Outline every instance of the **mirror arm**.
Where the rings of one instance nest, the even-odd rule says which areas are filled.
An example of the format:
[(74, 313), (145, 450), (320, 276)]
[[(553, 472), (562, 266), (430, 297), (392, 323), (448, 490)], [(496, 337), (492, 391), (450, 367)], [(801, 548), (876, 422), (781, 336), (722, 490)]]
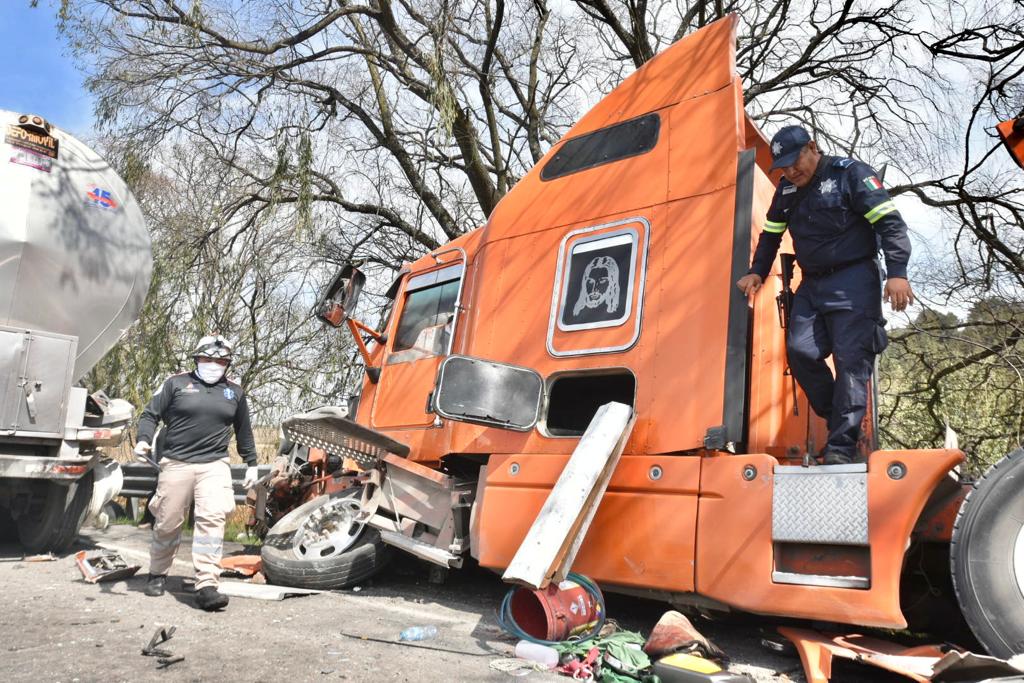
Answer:
[(355, 341), (360, 354), (363, 360), (366, 371), (372, 382), (377, 384), (380, 374), (380, 368), (373, 367), (369, 352), (359, 331), (364, 331), (373, 337), (379, 343), (383, 344), (386, 339), (382, 334), (349, 316), (346, 320), (347, 325)]

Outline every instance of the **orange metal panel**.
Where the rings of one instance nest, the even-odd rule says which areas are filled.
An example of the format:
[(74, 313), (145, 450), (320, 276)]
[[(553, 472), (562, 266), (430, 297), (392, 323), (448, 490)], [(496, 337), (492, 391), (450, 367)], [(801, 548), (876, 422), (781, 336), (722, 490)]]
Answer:
[[(827, 432), (825, 421), (812, 413), (804, 393), (791, 375), (785, 375), (787, 367), (785, 333), (779, 322), (776, 298), (782, 289), (781, 265), (778, 257), (772, 267), (771, 273), (759, 292), (751, 300), (753, 320), (747, 450), (752, 453), (765, 452), (782, 458), (791, 447), (793, 457), (802, 457), (808, 442), (813, 443), (812, 450), (819, 448), (826, 442)], [(759, 171), (755, 175), (755, 196), (751, 254), (761, 231), (765, 214), (773, 196), (774, 187), (764, 174)], [(784, 236), (780, 253), (794, 253), (790, 237), (787, 232)], [(801, 274), (797, 268), (791, 288), (796, 292)]]
[[(868, 492), (869, 538), (871, 549), (871, 589), (850, 589), (773, 583), (772, 508), (773, 470), (776, 460), (768, 455), (746, 455), (703, 459), (698, 519), (697, 592), (747, 611), (884, 627), (904, 628), (906, 623), (899, 606), (899, 584), (904, 552), (916, 519), (939, 479), (964, 458), (959, 450), (920, 450), (912, 451), (876, 451), (869, 456)], [(887, 466), (896, 460), (906, 465), (907, 473), (902, 479), (892, 480), (886, 473)], [(746, 482), (740, 474), (747, 463), (756, 466), (758, 474), (754, 480)]]
[[(694, 538), (697, 497), (701, 459), (693, 456), (624, 456), (616, 469), (572, 568), (601, 582), (674, 591), (693, 591)], [(488, 465), (487, 482), (479, 513), (481, 533), (478, 554), (481, 565), (497, 569), (507, 567), (569, 458), (562, 456), (516, 454), (492, 457)], [(650, 469), (656, 465), (662, 469), (663, 475), (656, 482), (649, 479)], [(518, 472), (512, 475), (512, 464), (518, 465)]]
[(437, 370), (443, 357), (435, 356), (425, 359), (384, 366), (374, 402), (371, 426), (378, 429), (384, 429), (400, 427), (427, 426), (434, 422), (434, 414), (426, 410), (427, 399), (434, 386)]
[(649, 290), (657, 290), (662, 304), (645, 319), (645, 333), (641, 341), (650, 350), (644, 366), (636, 368), (637, 375), (650, 390), (640, 416), (648, 422), (646, 452), (655, 453), (700, 448), (708, 428), (722, 424), (729, 296), (731, 292), (730, 270), (734, 205), (734, 190), (730, 188), (674, 202), (666, 206), (662, 229), (653, 229), (649, 275)]
[(683, 38), (669, 48), (657, 55), (625, 80), (587, 113), (566, 135), (566, 139), (585, 134), (619, 121), (624, 120), (729, 86), (734, 78), (737, 16), (731, 15)]

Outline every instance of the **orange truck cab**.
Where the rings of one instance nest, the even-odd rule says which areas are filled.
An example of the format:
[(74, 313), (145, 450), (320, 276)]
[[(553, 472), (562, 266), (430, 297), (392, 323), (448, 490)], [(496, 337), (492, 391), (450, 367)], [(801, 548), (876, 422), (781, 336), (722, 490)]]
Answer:
[[(951, 472), (964, 458), (959, 450), (880, 451), (865, 443), (866, 465), (806, 466), (805, 456), (823, 447), (826, 430), (787, 371), (785, 336), (775, 301), (783, 288), (781, 260), (759, 293), (749, 300), (733, 284), (745, 273), (776, 183), (766, 139), (744, 110), (742, 86), (735, 68), (735, 17), (727, 17), (675, 43), (630, 76), (592, 108), (499, 203), (484, 225), (403, 268), (386, 328), (376, 333), (349, 318), (368, 368), (357, 410), (348, 420), (307, 414), (284, 424), (297, 441), (355, 458), (364, 466), (357, 520), (378, 530), (385, 543), (445, 566), (459, 566), (466, 553), (495, 571), (507, 567), (599, 406), (614, 401), (631, 405), (636, 421), (573, 566), (608, 590), (660, 597), (671, 602), (892, 628), (907, 626), (900, 604), (901, 577), (911, 541), (947, 542), (964, 491)], [(324, 318), (339, 326), (353, 309), (363, 276), (350, 267), (334, 283), (323, 300)], [(1024, 646), (1016, 631), (1003, 629), (1008, 649)]]

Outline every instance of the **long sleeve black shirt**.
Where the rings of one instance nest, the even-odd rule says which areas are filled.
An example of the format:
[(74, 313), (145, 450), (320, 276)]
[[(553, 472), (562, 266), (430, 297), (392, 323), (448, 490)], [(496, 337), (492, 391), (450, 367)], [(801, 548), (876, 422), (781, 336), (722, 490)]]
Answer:
[(257, 456), (245, 394), (241, 386), (224, 378), (214, 384), (206, 384), (193, 373), (184, 373), (170, 376), (157, 391), (145, 408), (139, 422), (137, 440), (152, 444), (157, 425), (161, 420), (166, 425), (161, 437), (159, 457), (192, 463), (208, 463), (227, 456), (232, 430), (236, 436), (239, 454), (248, 466), (256, 466)]
[(757, 244), (750, 272), (766, 278), (775, 259), (784, 232), (788, 229), (792, 237), (797, 261), (805, 273), (822, 271), (856, 261), (874, 258), (880, 245), (884, 254), (888, 277), (906, 278), (911, 249), (906, 225), (873, 169), (866, 164), (851, 159), (823, 156), (810, 183), (802, 190), (784, 178), (778, 185)]

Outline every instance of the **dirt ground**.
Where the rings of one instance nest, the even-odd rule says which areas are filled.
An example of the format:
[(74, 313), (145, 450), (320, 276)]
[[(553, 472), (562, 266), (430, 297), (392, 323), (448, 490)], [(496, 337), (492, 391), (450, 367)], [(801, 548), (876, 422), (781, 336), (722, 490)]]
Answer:
[[(188, 548), (182, 547), (169, 580), (170, 592), (161, 598), (147, 598), (143, 592), (148, 532), (128, 526), (115, 526), (103, 532), (84, 532), (80, 548), (113, 547), (144, 567), (137, 579), (93, 586), (82, 581), (71, 554), (50, 562), (24, 562), (20, 546), (0, 544), (0, 681), (327, 681), (501, 681), (512, 677), (491, 667), (491, 662), (509, 658), (515, 643), (497, 627), (493, 614), (507, 588), (495, 574), (476, 568), (451, 573), (441, 586), (428, 581), (425, 566), (413, 560), (395, 564), (373, 581), (354, 590), (334, 591), (275, 602), (234, 597), (225, 612), (209, 614), (195, 609), (181, 579), (192, 574)], [(695, 620), (695, 625), (732, 657), (732, 670), (751, 674), (758, 681), (803, 681), (798, 659), (773, 653), (760, 644), (775, 626), (770, 620), (746, 618), (723, 621)], [(625, 627), (647, 633), (667, 606), (662, 603), (609, 595), (608, 614)], [(156, 660), (140, 653), (158, 626), (177, 626), (173, 639), (162, 646), (186, 660), (160, 671)], [(436, 624), (441, 634), (434, 640), (411, 644), (398, 644), (398, 632), (411, 625)], [(879, 671), (852, 666), (838, 669), (835, 681), (879, 681)], [(550, 673), (531, 672), (529, 680), (568, 680)], [(241, 545), (228, 543), (227, 554), (242, 551)]]

